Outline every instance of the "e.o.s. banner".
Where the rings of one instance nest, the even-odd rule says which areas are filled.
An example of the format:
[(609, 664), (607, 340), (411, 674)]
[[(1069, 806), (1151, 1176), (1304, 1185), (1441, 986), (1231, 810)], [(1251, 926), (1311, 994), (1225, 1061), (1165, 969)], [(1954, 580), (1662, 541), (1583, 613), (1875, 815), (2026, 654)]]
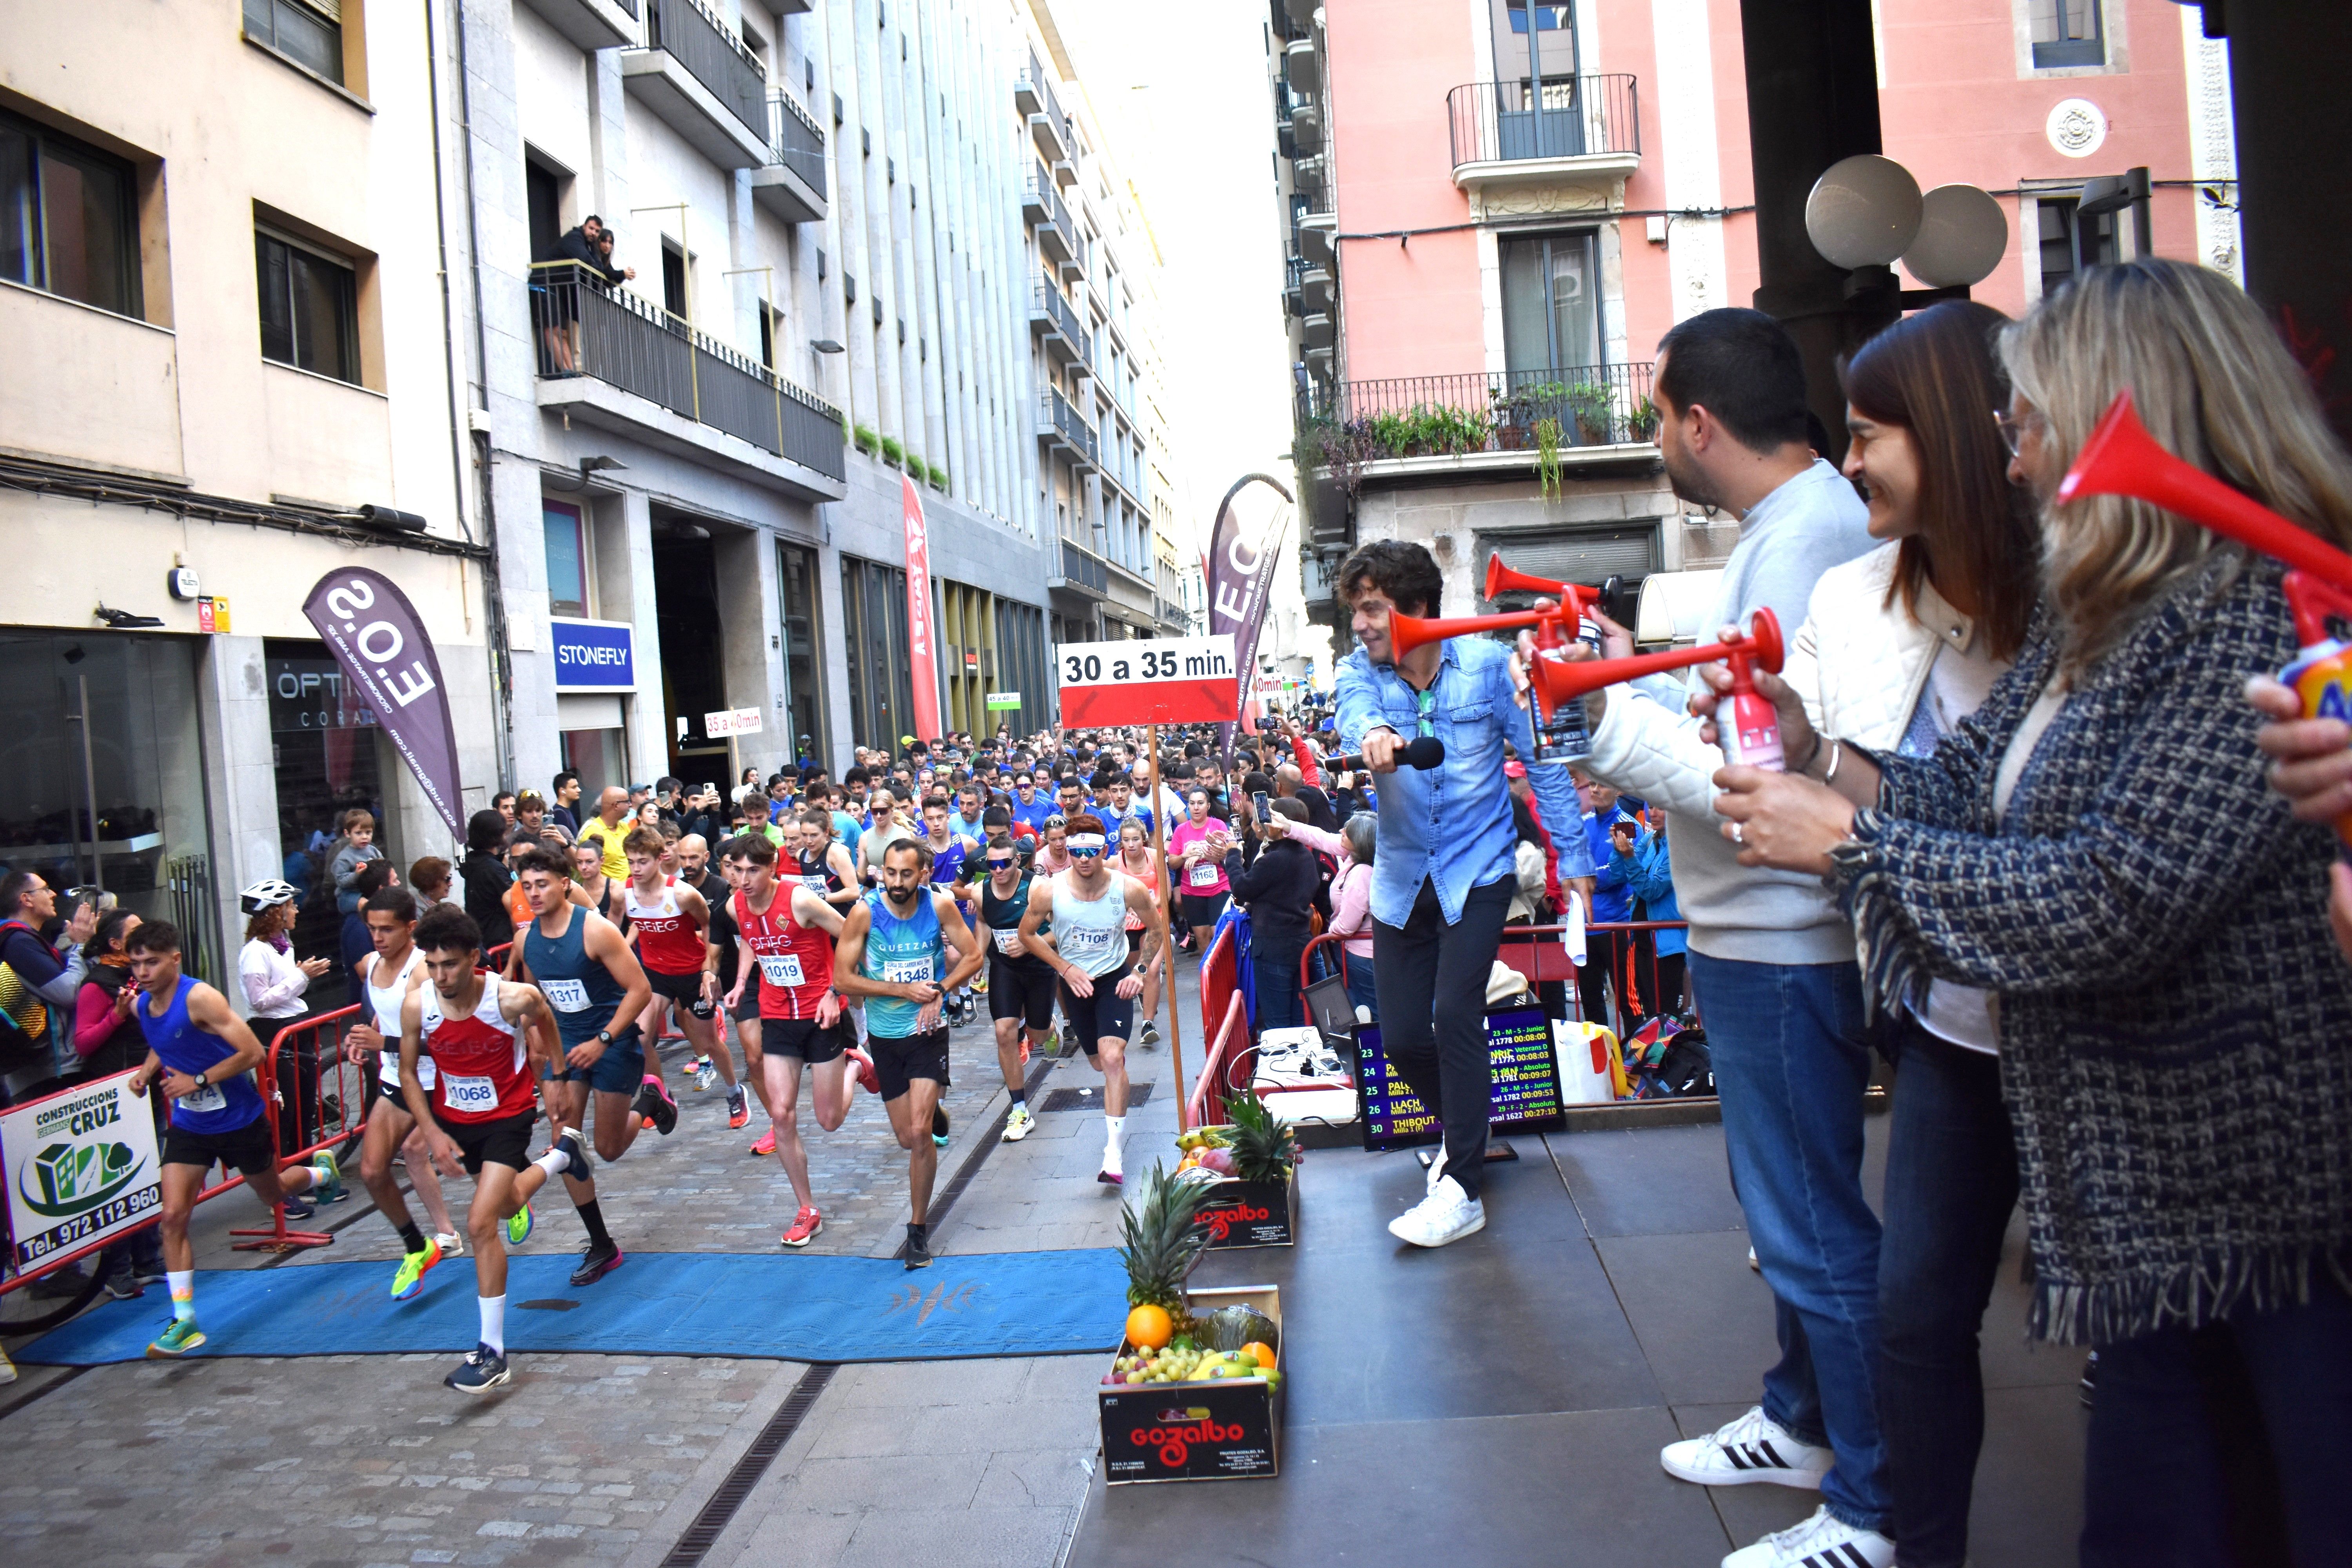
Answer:
[(128, 1072), (0, 1112), (0, 1159), (4, 1159), (9, 1208), (20, 1266), (29, 1270), (46, 1258), (109, 1239), (150, 1216), (160, 1205), (160, 1166), (152, 1111), (146, 1100), (127, 1089)]

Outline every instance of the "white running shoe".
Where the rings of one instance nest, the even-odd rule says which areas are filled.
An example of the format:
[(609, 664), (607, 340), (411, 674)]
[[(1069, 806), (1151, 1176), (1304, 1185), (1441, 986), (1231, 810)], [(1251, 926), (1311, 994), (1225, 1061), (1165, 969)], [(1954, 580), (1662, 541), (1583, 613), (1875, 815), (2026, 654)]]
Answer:
[(465, 1237), (461, 1234), (450, 1234), (436, 1233), (434, 1238), (444, 1260), (463, 1256), (465, 1248)]
[(1108, 1142), (1106, 1147), (1097, 1178), (1099, 1184), (1116, 1186), (1123, 1185), (1123, 1165), (1121, 1146), (1116, 1142)]
[(1756, 1543), (1730, 1553), (1722, 1560), (1722, 1568), (1890, 1568), (1895, 1558), (1895, 1542), (1877, 1531), (1855, 1527), (1833, 1518), (1824, 1505), (1799, 1525), (1768, 1535)]
[(1438, 1183), (1443, 1177), (1445, 1165), (1445, 1154), (1442, 1142), (1433, 1152), (1425, 1174), (1425, 1194), (1434, 1193)]
[(1008, 1115), (1006, 1124), (1001, 1137), (1001, 1142), (1013, 1142), (1024, 1140), (1034, 1128), (1035, 1119), (1025, 1102), (1013, 1107)]
[(1467, 1197), (1454, 1178), (1444, 1175), (1434, 1184), (1422, 1203), (1390, 1223), (1390, 1233), (1411, 1245), (1432, 1248), (1450, 1244), (1482, 1229), (1486, 1221), (1482, 1203)]
[(1759, 1405), (1708, 1436), (1669, 1444), (1661, 1450), (1661, 1466), (1673, 1477), (1705, 1486), (1720, 1487), (1760, 1482), (1816, 1490), (1833, 1462), (1832, 1449), (1802, 1443), (1765, 1415)]

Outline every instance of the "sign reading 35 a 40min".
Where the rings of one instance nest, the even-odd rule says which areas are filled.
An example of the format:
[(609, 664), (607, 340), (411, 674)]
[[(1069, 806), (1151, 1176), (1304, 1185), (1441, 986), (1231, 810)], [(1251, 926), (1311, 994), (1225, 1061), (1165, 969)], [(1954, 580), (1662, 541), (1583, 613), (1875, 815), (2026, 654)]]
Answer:
[(153, 1121), (147, 1100), (128, 1091), (128, 1073), (66, 1091), (0, 1113), (0, 1158), (4, 1158), (9, 1208), (21, 1266), (31, 1268), (45, 1258), (108, 1239), (136, 1226), (160, 1207), (160, 1168)]

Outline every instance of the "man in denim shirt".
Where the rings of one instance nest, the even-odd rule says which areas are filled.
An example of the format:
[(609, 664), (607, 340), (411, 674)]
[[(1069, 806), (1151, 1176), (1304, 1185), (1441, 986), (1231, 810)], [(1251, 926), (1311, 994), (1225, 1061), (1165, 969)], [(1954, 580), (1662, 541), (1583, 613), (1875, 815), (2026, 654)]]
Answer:
[[(1515, 824), (1504, 772), (1506, 741), (1531, 757), (1533, 734), (1509, 646), (1484, 638), (1452, 638), (1397, 654), (1390, 641), (1390, 614), (1437, 615), (1443, 581), (1433, 557), (1420, 545), (1383, 540), (1361, 546), (1344, 563), (1338, 582), (1360, 647), (1339, 665), (1335, 685), (1341, 742), (1379, 775), (1380, 838), (1370, 898), (1383, 1050), (1423, 1105), (1444, 1123), (1444, 1149), (1432, 1163), (1425, 1200), (1389, 1226), (1402, 1239), (1423, 1247), (1443, 1246), (1484, 1227), (1481, 1191), (1490, 1103), (1490, 1064), (1484, 1026), (1485, 993), (1514, 887)], [(1581, 814), (1565, 765), (1536, 764), (1528, 770), (1547, 820), (1574, 823)], [(1422, 734), (1444, 742), (1445, 761), (1431, 772), (1398, 771), (1396, 754)], [(1581, 879), (1588, 901), (1594, 867), (1580, 834), (1559, 837), (1561, 879)]]

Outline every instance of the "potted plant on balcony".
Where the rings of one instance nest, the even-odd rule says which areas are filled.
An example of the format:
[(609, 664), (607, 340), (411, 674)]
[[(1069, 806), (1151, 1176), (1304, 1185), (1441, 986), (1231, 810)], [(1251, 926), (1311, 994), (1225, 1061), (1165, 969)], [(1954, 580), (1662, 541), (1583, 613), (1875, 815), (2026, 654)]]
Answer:
[(861, 425), (855, 427), (855, 442), (858, 449), (869, 456), (878, 456), (881, 450), (880, 438), (874, 430)]
[(1534, 426), (1538, 455), (1536, 468), (1541, 499), (1548, 501), (1558, 499), (1562, 492), (1560, 453), (1563, 431), (1559, 418), (1546, 416), (1536, 421)]
[(1582, 445), (1607, 445), (1612, 440), (1613, 408), (1610, 390), (1605, 384), (1588, 383), (1567, 388), (1565, 399), (1578, 432), (1579, 443)]
[(1626, 420), (1629, 437), (1635, 442), (1649, 442), (1654, 440), (1661, 418), (1659, 412), (1650, 398), (1645, 395), (1639, 400)]
[(1371, 416), (1367, 424), (1367, 433), (1375, 455), (1378, 458), (1395, 458), (1412, 455), (1408, 449), (1415, 436), (1412, 416), (1406, 414), (1384, 411)]

